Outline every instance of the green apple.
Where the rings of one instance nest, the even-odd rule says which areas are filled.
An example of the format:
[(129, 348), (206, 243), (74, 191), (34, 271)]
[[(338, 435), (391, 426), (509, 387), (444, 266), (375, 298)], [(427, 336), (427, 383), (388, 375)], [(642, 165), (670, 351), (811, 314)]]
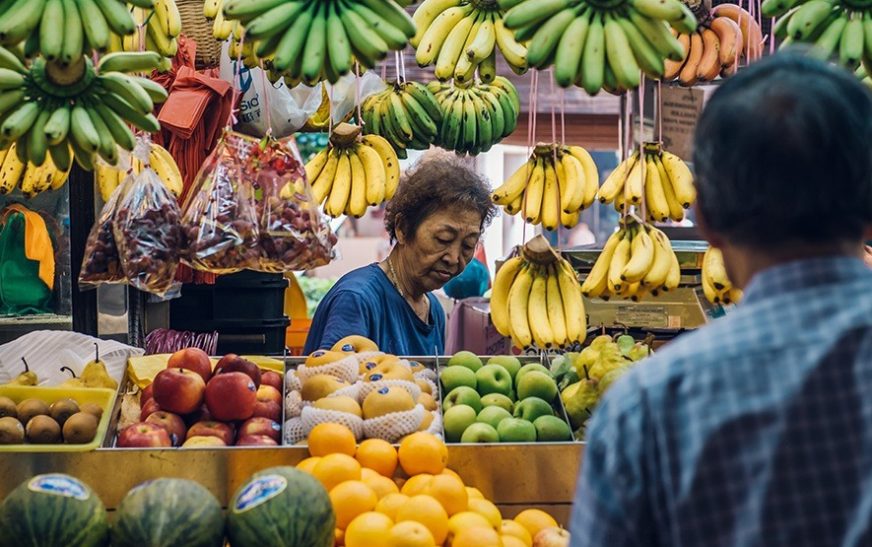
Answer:
[(537, 434), (537, 440), (541, 442), (555, 442), (568, 441), (572, 440), (572, 432), (569, 426), (564, 420), (554, 416), (546, 416), (537, 417), (533, 423)]
[(481, 411), (482, 407), (480, 396), (476, 390), (466, 386), (460, 386), (451, 391), (444, 399), (442, 404), (443, 412), (445, 412), (456, 405), (467, 405), (471, 407), (475, 410), (476, 414)]
[(510, 397), (499, 393), (492, 393), (482, 397), (481, 402), (484, 407), (493, 406), (500, 407), (511, 413), (514, 408), (514, 403)]
[(508, 418), (501, 421), (498, 426), (497, 431), (501, 442), (535, 442), (537, 433), (535, 427), (531, 422), (517, 418)]
[(496, 429), (485, 423), (476, 422), (469, 426), (464, 432), (461, 438), (461, 443), (495, 443), (500, 441), (500, 438)]
[(475, 373), (478, 390), (482, 396), (493, 393), (499, 393), (508, 396), (512, 389), (512, 379), (510, 373), (504, 368), (498, 365), (491, 365), (484, 366)]
[(523, 400), (529, 397), (537, 397), (544, 400), (550, 404), (558, 394), (556, 383), (550, 374), (537, 371), (530, 371), (522, 377), (517, 387), (517, 393), (520, 400)]
[(445, 411), (443, 418), (443, 425), (446, 435), (446, 440), (450, 442), (458, 442), (467, 427), (476, 422), (477, 417), (475, 409), (467, 405), (461, 404), (457, 404)]
[(549, 416), (553, 415), (553, 410), (550, 404), (546, 401), (537, 397), (529, 397), (515, 404), (513, 416), (516, 418), (521, 418), (531, 422), (542, 416)]
[(512, 418), (512, 416), (506, 409), (496, 406), (485, 406), (476, 418), (476, 422), (486, 423), (497, 429), (499, 423), (503, 420), (508, 418)]
[(528, 373), (533, 371), (537, 371), (545, 373), (551, 375), (548, 369), (540, 364), (536, 363), (530, 363), (521, 367), (521, 368), (517, 373), (514, 378), (514, 384), (516, 391), (522, 377)]
[(517, 373), (521, 368), (521, 364), (518, 358), (510, 355), (504, 355), (502, 356), (495, 356), (490, 358), (487, 362), (487, 364), (494, 364), (499, 365), (507, 369), (514, 380)]
[(447, 363), (447, 367), (461, 366), (469, 369), (474, 372), (478, 371), (482, 366), (482, 362), (480, 358), (472, 352), (466, 351), (459, 351), (450, 358)]
[(443, 368), (440, 373), (440, 378), (444, 392), (448, 393), (460, 386), (466, 386), (475, 389), (477, 385), (475, 374), (472, 370), (461, 366)]

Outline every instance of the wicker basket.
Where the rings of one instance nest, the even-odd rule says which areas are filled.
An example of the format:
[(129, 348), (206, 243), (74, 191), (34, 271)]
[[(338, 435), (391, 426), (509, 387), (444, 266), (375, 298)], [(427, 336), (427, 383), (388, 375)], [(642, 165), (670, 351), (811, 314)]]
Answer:
[(215, 39), (212, 33), (213, 22), (207, 19), (203, 14), (204, 0), (175, 0), (181, 16), (183, 32), (186, 36), (196, 42), (196, 61), (198, 69), (219, 67), (222, 42)]

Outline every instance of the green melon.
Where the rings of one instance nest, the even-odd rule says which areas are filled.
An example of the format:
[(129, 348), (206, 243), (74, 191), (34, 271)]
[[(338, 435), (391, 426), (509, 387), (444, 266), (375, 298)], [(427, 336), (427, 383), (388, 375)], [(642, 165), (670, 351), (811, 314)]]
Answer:
[(64, 474), (47, 474), (36, 476), (15, 488), (0, 505), (0, 547), (20, 547), (25, 545), (35, 547), (88, 547), (105, 545), (108, 540), (108, 526), (106, 512), (102, 502), (89, 487), (75, 478)]
[(112, 528), (112, 546), (165, 547), (175, 546), (198, 547), (222, 547), (224, 537), (224, 523), (220, 504), (208, 490), (196, 482), (183, 479), (165, 478), (145, 482), (135, 487), (127, 493), (119, 506), (116, 520)]
[(334, 542), (335, 516), (326, 490), (314, 477), (292, 467), (274, 467), (256, 474), (236, 492), (228, 509), (227, 528), (230, 541), (233, 547), (330, 547)]

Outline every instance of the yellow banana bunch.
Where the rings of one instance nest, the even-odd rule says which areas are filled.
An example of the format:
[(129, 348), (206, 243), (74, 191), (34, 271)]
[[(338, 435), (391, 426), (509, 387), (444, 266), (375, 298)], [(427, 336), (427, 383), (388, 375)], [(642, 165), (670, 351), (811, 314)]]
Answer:
[(460, 84), (471, 81), (477, 69), (484, 83), (491, 83), (495, 77), (496, 53), (498, 48), (514, 72), (521, 75), (527, 71), (527, 49), (503, 24), (503, 11), (493, 2), (454, 0), (425, 0), (416, 10), (413, 17), (417, 32), (410, 40), (411, 45), (416, 48), (416, 60), (421, 67), (435, 65), (435, 75), (441, 81), (453, 79)]
[(656, 143), (645, 143), (642, 155), (637, 149), (609, 175), (599, 189), (596, 197), (603, 203), (613, 203), (618, 211), (623, 212), (631, 206), (640, 207), (644, 198), (647, 209), (647, 221), (662, 222), (668, 220), (681, 221), (684, 217), (684, 210), (690, 207), (696, 200), (696, 192), (691, 171), (681, 158), (664, 150)]
[(9, 149), (0, 150), (0, 194), (7, 194), (19, 187), (24, 196), (29, 199), (45, 191), (60, 189), (68, 178), (70, 164), (65, 170), (59, 169), (48, 155), (42, 165), (38, 166), (30, 162), (24, 163), (20, 160), (15, 149), (16, 145), (14, 142)]
[(742, 297), (742, 291), (733, 286), (727, 275), (722, 254), (720, 250), (713, 247), (709, 247), (704, 254), (701, 275), (701, 282), (704, 294), (707, 300), (713, 304), (725, 304), (738, 303)]
[(121, 36), (114, 33), (110, 34), (107, 50), (111, 52), (126, 51), (130, 52), (141, 51), (144, 45), (145, 50), (156, 52), (164, 58), (158, 70), (165, 70), (170, 68), (170, 59), (178, 52), (178, 38), (181, 33), (181, 16), (175, 0), (154, 0), (154, 6), (150, 8), (138, 7), (128, 4), (127, 8), (134, 23), (134, 29), (132, 33)]
[(586, 336), (587, 324), (580, 285), (573, 269), (566, 260), (552, 252), (544, 254), (536, 253), (536, 261), (523, 247), (519, 254), (505, 262), (497, 272), (494, 282), (491, 299), (491, 319), (499, 334), (511, 337), (515, 347), (525, 349), (535, 345), (538, 349), (562, 348), (584, 340)]
[[(306, 179), (310, 182), (313, 196), (317, 203), (323, 203), (325, 213), (334, 218), (344, 214), (358, 218), (362, 217), (370, 206), (377, 206), (393, 197), (399, 182), (400, 171), (397, 155), (390, 143), (378, 135), (361, 136), (359, 127), (341, 123), (334, 128), (330, 144), (305, 165)], [(287, 198), (303, 181), (298, 180), (282, 189), (282, 197)]]
[[(98, 189), (104, 202), (108, 201), (110, 196), (123, 181), (130, 170), (135, 174), (139, 174), (145, 166), (139, 159), (131, 155), (129, 157), (130, 162), (119, 162), (118, 166), (109, 165), (103, 161), (97, 161), (95, 165), (95, 177)], [(166, 149), (152, 142), (149, 154), (149, 165), (155, 172), (167, 188), (177, 198), (183, 193), (183, 180), (176, 162)]]
[(569, 229), (578, 223), (580, 212), (594, 203), (599, 185), (598, 171), (591, 156), (584, 148), (577, 146), (562, 146), (554, 144), (538, 144), (529, 160), (516, 171), (500, 186), (493, 191), (492, 198), (494, 203), (503, 207), (508, 214), (522, 213), (526, 221), (534, 224), (541, 224), (548, 230), (555, 230), (559, 224)]
[(599, 297), (605, 299), (612, 297), (620, 297), (637, 301), (647, 294), (657, 295), (660, 290), (668, 291), (677, 288), (680, 282), (680, 265), (669, 240), (664, 233), (653, 226), (637, 222), (632, 217), (608, 239), (602, 251), (581, 287), (582, 293), (589, 298)]

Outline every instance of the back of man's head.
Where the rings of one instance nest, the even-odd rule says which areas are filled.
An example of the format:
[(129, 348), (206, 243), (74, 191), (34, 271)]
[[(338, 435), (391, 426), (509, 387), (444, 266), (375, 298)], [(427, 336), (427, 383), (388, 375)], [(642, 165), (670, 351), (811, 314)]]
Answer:
[(828, 245), (862, 240), (864, 230), (872, 224), (872, 94), (846, 70), (796, 53), (782, 53), (748, 67), (726, 82), (713, 94), (698, 123), (693, 156), (700, 212), (708, 230), (735, 245), (765, 250), (800, 245)]

